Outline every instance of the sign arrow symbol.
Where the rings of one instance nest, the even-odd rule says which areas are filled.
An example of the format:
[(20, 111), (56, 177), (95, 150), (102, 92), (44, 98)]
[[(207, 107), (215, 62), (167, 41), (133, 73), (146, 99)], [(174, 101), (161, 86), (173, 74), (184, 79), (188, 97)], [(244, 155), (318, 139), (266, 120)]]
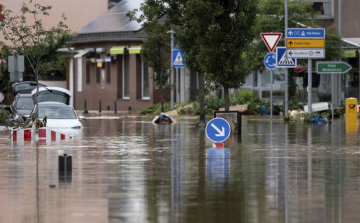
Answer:
[(291, 36), (293, 33), (294, 32), (290, 31), (287, 33)]
[(290, 46), (294, 43), (290, 41), (289, 44)]
[(289, 54), (291, 57), (293, 53), (292, 52), (291, 50), (289, 53)]
[(220, 134), (215, 134), (215, 136), (221, 137), (225, 136), (225, 131), (224, 127), (222, 127), (222, 131), (220, 131), (212, 122), (211, 126)]

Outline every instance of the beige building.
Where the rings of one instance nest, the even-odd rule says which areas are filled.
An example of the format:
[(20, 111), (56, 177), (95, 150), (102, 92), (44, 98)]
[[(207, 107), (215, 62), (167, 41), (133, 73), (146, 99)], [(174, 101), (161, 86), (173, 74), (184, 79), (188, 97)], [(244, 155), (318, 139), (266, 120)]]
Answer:
[[(72, 33), (76, 32), (108, 10), (108, 0), (64, 0), (60, 1), (54, 0), (35, 0), (31, 3), (29, 3), (29, 0), (21, 1), (23, 0), (2, 0), (1, 3), (5, 9), (9, 9), (15, 13), (18, 13), (20, 10), (23, 2), (29, 5), (34, 3), (35, 2), (41, 5), (52, 6), (52, 8), (49, 13), (51, 15), (44, 17), (46, 18), (42, 20), (45, 28), (50, 28), (56, 25), (61, 20), (61, 16), (64, 12), (67, 19), (66, 18), (65, 24), (68, 26)], [(0, 40), (5, 42), (2, 33), (0, 36)], [(31, 17), (30, 21), (34, 21)], [(9, 44), (8, 42), (5, 43)]]

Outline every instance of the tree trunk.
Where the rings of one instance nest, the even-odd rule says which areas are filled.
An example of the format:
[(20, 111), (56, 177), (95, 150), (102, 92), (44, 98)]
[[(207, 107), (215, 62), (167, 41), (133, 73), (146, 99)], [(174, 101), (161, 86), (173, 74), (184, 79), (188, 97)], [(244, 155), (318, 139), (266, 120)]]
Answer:
[(229, 91), (228, 87), (224, 87), (224, 91), (225, 105), (225, 111), (229, 111)]
[(205, 120), (205, 107), (204, 109), (205, 103), (205, 95), (204, 86), (205, 82), (203, 74), (200, 72), (198, 72), (199, 84), (199, 96), (200, 112), (200, 120)]
[(160, 92), (161, 108), (161, 112), (164, 112), (164, 99), (163, 92), (163, 88), (161, 85)]

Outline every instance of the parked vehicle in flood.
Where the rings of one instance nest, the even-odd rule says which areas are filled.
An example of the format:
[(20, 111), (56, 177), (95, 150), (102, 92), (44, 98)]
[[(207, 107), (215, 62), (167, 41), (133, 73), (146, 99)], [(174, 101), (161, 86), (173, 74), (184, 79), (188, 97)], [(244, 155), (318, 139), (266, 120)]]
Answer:
[[(18, 82), (13, 84), (12, 87), (12, 92), (13, 96), (16, 96), (18, 94), (30, 94), (32, 90), (37, 88), (37, 84), (36, 81), (24, 81), (22, 82)], [(39, 88), (43, 87), (47, 87), (47, 85), (39, 83)]]
[[(40, 89), (39, 87), (38, 97), (38, 101), (39, 103), (44, 102), (50, 102), (50, 101), (54, 102), (58, 102), (63, 103), (67, 105), (69, 105), (71, 94), (72, 93), (68, 90), (64, 88), (56, 87), (41, 87)], [(34, 100), (35, 102), (36, 100), (36, 88), (31, 91), (31, 93)]]
[[(74, 109), (70, 106), (63, 103), (57, 102), (41, 102), (38, 104), (39, 108), (39, 113), (38, 117), (42, 122), (46, 116), (46, 127), (53, 129), (60, 130), (72, 133), (79, 133), (83, 128), (83, 127), (80, 121), (86, 118), (85, 117), (77, 115)], [(36, 104), (31, 113), (32, 114), (36, 112)]]
[(16, 115), (14, 118), (17, 119), (21, 118), (25, 120), (28, 118), (31, 112), (34, 107), (34, 101), (31, 94), (20, 94), (20, 93), (16, 95), (13, 101), (10, 106), (5, 107), (5, 109), (11, 113), (17, 114)]

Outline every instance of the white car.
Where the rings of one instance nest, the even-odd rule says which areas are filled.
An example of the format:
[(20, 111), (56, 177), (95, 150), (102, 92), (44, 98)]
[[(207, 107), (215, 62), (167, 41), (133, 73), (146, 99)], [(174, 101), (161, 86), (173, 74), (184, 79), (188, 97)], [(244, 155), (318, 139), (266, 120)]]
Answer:
[[(57, 102), (42, 102), (38, 103), (39, 109), (39, 120), (43, 120), (46, 115), (47, 119), (47, 123), (46, 126), (51, 129), (55, 129), (64, 132), (76, 134), (80, 132), (83, 128), (83, 127), (80, 121), (86, 118), (83, 116), (78, 117), (76, 113), (72, 107), (63, 103)], [(36, 104), (31, 113), (32, 114), (36, 112)]]

